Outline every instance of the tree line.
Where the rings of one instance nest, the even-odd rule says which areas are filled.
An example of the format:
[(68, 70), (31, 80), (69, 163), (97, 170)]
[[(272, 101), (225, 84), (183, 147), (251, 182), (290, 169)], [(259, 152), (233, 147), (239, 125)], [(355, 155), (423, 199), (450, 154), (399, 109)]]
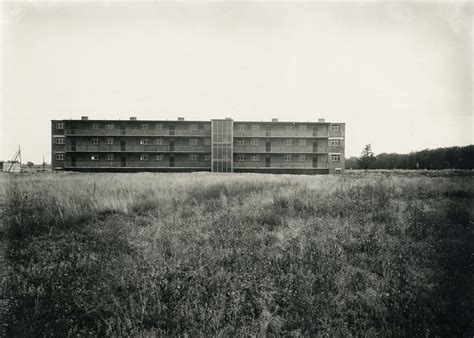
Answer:
[(433, 149), (427, 149), (407, 154), (387, 153), (382, 153), (375, 156), (371, 150), (371, 145), (369, 144), (364, 147), (360, 157), (351, 157), (346, 160), (345, 168), (350, 169), (438, 169), (465, 170), (470, 169), (474, 169), (474, 145), (459, 147), (458, 146)]

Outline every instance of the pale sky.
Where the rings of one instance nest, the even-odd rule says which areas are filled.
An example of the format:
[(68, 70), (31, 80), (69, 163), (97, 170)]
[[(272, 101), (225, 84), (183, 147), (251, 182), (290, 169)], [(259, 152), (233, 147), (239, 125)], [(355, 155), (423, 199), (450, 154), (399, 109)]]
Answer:
[(1, 83), (0, 158), (7, 161), (21, 144), (23, 161), (41, 163), (43, 154), (50, 161), (50, 120), (76, 118), (86, 114), (91, 119), (128, 119), (130, 115), (143, 119), (176, 119), (179, 115), (191, 120), (231, 117), (235, 120), (269, 120), (274, 116), (283, 121), (315, 121), (319, 118), (346, 123), (346, 157), (359, 155), (364, 145), (370, 142), (375, 153), (388, 152), (404, 153), (417, 150), (473, 143), (472, 90), (472, 5), (468, 2), (296, 2), (139, 2), (56, 2), (28, 1), (2, 4), (1, 29)]

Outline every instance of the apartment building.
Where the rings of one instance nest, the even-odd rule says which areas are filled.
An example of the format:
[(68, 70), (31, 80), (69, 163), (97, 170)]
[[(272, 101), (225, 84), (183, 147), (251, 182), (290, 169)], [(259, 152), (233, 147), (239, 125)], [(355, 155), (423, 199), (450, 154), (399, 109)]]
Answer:
[(183, 117), (176, 120), (139, 120), (133, 117), (128, 120), (90, 120), (85, 115), (79, 120), (52, 120), (52, 165), (55, 170), (136, 172), (141, 171), (185, 172), (196, 171), (229, 172), (288, 173), (297, 174), (324, 174), (344, 171), (345, 124), (327, 122), (320, 118), (317, 122), (281, 122), (276, 119), (269, 121), (235, 121), (229, 118), (206, 121), (186, 121)]

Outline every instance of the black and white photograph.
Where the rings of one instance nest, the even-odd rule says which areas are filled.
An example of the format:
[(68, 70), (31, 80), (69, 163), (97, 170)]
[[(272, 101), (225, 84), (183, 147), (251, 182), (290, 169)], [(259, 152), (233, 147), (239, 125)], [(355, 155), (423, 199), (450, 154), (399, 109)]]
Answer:
[(298, 0), (276, 1), (254, 0), (175, 1), (147, 0), (21, 0), (0, 2), (0, 337), (467, 337), (474, 337), (474, 263), (473, 2), (468, 0)]

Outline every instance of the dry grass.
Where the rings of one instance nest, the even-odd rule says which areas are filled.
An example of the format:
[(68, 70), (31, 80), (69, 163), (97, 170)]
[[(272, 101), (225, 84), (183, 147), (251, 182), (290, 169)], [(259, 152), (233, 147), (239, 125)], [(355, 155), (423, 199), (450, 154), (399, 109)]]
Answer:
[(9, 301), (4, 332), (18, 335), (93, 335), (97, 334), (120, 335), (190, 334), (197, 335), (380, 335), (403, 336), (466, 334), (472, 328), (474, 281), (469, 270), (473, 263), (471, 244), (474, 238), (472, 224), (472, 199), (474, 192), (471, 176), (419, 175), (415, 173), (357, 173), (341, 176), (284, 176), (245, 174), (51, 174), (11, 176), (0, 192), (8, 200), (4, 227), (9, 243), (8, 253), (10, 272), (4, 297)]

